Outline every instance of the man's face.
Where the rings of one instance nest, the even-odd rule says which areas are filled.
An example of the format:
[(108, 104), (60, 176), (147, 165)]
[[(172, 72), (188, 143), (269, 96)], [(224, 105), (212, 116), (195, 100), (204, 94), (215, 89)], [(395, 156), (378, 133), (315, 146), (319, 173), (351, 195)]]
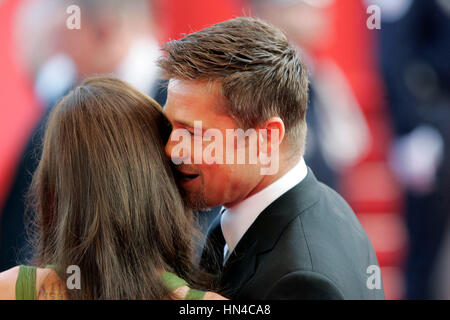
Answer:
[[(226, 139), (228, 129), (235, 130), (239, 128), (235, 120), (223, 111), (225, 101), (219, 92), (219, 84), (209, 84), (205, 82), (173, 79), (169, 81), (167, 102), (163, 111), (173, 127), (171, 135), (166, 146), (166, 153), (172, 162), (183, 162), (175, 166), (179, 174), (178, 181), (186, 201), (192, 208), (202, 209), (224, 204), (234, 204), (244, 199), (257, 185), (261, 178), (258, 164), (249, 164), (247, 160), (245, 164), (230, 163), (225, 161), (207, 164), (204, 160), (209, 157), (205, 154), (215, 156), (218, 148), (222, 148), (223, 158), (230, 152), (234, 152), (236, 160), (239, 148), (244, 149), (248, 160), (248, 143), (240, 147), (235, 139)], [(181, 141), (174, 138), (178, 132), (189, 132), (187, 145), (191, 148), (185, 148), (183, 153), (177, 151)], [(213, 129), (223, 137), (222, 141), (213, 137), (208, 142), (205, 138), (208, 134), (208, 129)], [(201, 121), (201, 135), (194, 131), (195, 121)], [(210, 153), (205, 151), (211, 143), (215, 142), (216, 150)], [(202, 163), (195, 163), (194, 153), (202, 154)]]

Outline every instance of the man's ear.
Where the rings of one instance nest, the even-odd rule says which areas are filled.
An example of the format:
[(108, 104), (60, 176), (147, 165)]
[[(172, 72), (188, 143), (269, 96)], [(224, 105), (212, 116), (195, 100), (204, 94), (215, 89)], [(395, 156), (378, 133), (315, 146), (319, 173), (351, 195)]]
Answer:
[(258, 152), (266, 153), (268, 157), (273, 152), (278, 150), (283, 140), (285, 133), (285, 128), (284, 123), (281, 118), (277, 117), (270, 117), (263, 125), (258, 128), (258, 141), (259, 139), (258, 147), (259, 145)]

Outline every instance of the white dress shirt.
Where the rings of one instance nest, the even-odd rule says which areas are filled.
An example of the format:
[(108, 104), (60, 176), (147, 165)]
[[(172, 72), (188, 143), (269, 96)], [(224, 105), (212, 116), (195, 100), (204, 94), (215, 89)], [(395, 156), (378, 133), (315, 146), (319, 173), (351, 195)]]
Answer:
[(286, 192), (302, 181), (307, 176), (307, 167), (303, 158), (290, 170), (277, 180), (265, 188), (232, 207), (226, 208), (221, 217), (221, 227), (226, 243), (224, 249), (224, 264), (227, 259), (245, 233), (253, 223), (261, 212), (273, 202)]

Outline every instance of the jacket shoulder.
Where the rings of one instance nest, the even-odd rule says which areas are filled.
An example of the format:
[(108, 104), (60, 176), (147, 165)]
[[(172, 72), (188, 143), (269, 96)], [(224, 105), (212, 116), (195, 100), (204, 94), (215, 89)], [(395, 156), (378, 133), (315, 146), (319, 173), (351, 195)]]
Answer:
[[(320, 196), (318, 201), (293, 219), (284, 229), (272, 250), (266, 253), (264, 261), (269, 264), (273, 257), (277, 257), (276, 261), (284, 261), (277, 268), (278, 278), (272, 294), (276, 295), (283, 291), (282, 286), (290, 287), (287, 281), (292, 281), (306, 288), (317, 289), (317, 295), (324, 298), (369, 299), (384, 298), (383, 290), (372, 290), (367, 287), (368, 271), (371, 266), (378, 266), (377, 259), (370, 240), (350, 207), (340, 195), (327, 186), (320, 184)], [(293, 290), (293, 294), (300, 295), (308, 295), (307, 290), (298, 290)], [(329, 296), (323, 292), (329, 290)]]

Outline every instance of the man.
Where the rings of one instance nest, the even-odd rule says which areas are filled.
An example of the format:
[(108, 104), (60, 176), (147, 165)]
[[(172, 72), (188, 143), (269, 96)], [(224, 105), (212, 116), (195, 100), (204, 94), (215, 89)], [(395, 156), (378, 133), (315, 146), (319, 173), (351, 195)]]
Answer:
[[(232, 299), (384, 299), (377, 260), (370, 242), (351, 209), (338, 194), (318, 181), (303, 160), (306, 132), (305, 116), (308, 97), (308, 85), (307, 72), (295, 49), (291, 47), (282, 32), (257, 19), (242, 17), (220, 23), (167, 44), (168, 57), (160, 59), (159, 64), (169, 81), (165, 113), (173, 128), (166, 146), (166, 153), (175, 164), (180, 176), (179, 182), (187, 202), (196, 210), (221, 205), (225, 206), (222, 214), (211, 224), (201, 263), (208, 271), (220, 274), (221, 293)], [(236, 162), (238, 152), (244, 152), (246, 161), (256, 151), (257, 161)], [(238, 134), (229, 139), (229, 132), (238, 132), (245, 130), (245, 138)], [(267, 171), (267, 158), (274, 169)], [(376, 270), (372, 276), (368, 270)]]

